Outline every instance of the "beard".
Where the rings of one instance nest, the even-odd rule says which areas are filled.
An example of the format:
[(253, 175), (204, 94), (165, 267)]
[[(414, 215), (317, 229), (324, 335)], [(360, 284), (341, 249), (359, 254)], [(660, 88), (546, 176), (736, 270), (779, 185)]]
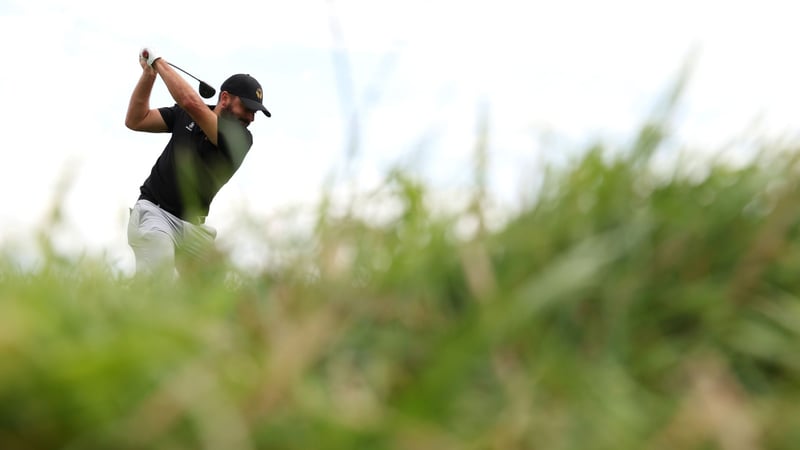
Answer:
[(239, 121), (244, 127), (248, 127), (251, 122), (240, 117), (234, 113), (232, 104), (226, 104), (222, 109), (222, 115), (227, 118)]

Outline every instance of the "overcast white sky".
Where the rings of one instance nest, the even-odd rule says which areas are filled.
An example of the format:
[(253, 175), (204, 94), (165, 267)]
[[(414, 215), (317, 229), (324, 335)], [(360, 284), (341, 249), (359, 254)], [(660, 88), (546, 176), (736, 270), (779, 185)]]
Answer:
[[(0, 113), (6, 162), (0, 165), (3, 206), (0, 210), (0, 247), (24, 247), (58, 193), (63, 193), (65, 222), (59, 243), (66, 249), (102, 252), (118, 267), (128, 271), (134, 262), (125, 237), (127, 210), (169, 136), (134, 133), (123, 126), (128, 99), (141, 71), (136, 55), (143, 45), (156, 47), (165, 58), (217, 87), (232, 73), (247, 72), (261, 80), (272, 119), (259, 115), (251, 127), (255, 142), (246, 162), (213, 203), (209, 222), (218, 228), (223, 243), (248, 246), (237, 240), (235, 212), (244, 209), (266, 218), (285, 206), (314, 201), (331, 172), (342, 172), (351, 110), (358, 110), (360, 145), (356, 167), (362, 187), (376, 182), (392, 164), (412, 159), (437, 188), (455, 189), (468, 183), (480, 105), (489, 109), (492, 191), (510, 203), (529, 185), (541, 164), (569, 146), (597, 138), (623, 140), (634, 133), (694, 49), (697, 62), (680, 117), (679, 138), (699, 148), (713, 148), (744, 132), (757, 118), (763, 132), (796, 136), (800, 69), (795, 47), (800, 38), (793, 1), (702, 1), (570, 0), (554, 2), (417, 0), (391, 1), (319, 0), (214, 2), (141, 0), (136, 2), (0, 0), (0, 40), (3, 44), (0, 95), (6, 101)], [(337, 65), (341, 53), (343, 43), (353, 79), (343, 92)], [(150, 103), (153, 108), (174, 103), (159, 80)], [(335, 39), (330, 17), (335, 17), (342, 34)], [(68, 190), (59, 184), (64, 177), (71, 179)]]

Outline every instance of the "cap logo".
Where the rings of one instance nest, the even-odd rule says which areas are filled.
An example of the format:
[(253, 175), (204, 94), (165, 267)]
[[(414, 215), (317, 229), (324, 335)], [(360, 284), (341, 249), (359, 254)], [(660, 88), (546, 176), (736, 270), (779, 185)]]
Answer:
[(258, 88), (257, 88), (255, 93), (258, 100), (262, 100), (263, 94), (262, 89)]

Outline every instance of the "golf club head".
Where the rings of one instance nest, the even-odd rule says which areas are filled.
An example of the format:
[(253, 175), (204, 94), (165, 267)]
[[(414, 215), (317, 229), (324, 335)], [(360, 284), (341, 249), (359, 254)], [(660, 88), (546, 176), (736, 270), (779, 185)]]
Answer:
[(202, 81), (200, 81), (199, 90), (200, 95), (204, 98), (208, 99), (214, 96), (216, 92), (215, 88)]

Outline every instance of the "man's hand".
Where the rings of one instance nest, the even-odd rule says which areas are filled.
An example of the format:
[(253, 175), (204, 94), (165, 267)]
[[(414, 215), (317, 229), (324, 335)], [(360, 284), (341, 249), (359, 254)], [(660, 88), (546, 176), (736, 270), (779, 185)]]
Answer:
[(146, 59), (140, 56), (139, 59), (140, 65), (142, 68), (144, 73), (146, 73), (153, 76), (157, 75), (155, 69), (149, 66)]
[(156, 60), (161, 59), (157, 52), (152, 48), (145, 47), (141, 50), (139, 55), (140, 61), (144, 68), (144, 64), (152, 68), (153, 64)]

